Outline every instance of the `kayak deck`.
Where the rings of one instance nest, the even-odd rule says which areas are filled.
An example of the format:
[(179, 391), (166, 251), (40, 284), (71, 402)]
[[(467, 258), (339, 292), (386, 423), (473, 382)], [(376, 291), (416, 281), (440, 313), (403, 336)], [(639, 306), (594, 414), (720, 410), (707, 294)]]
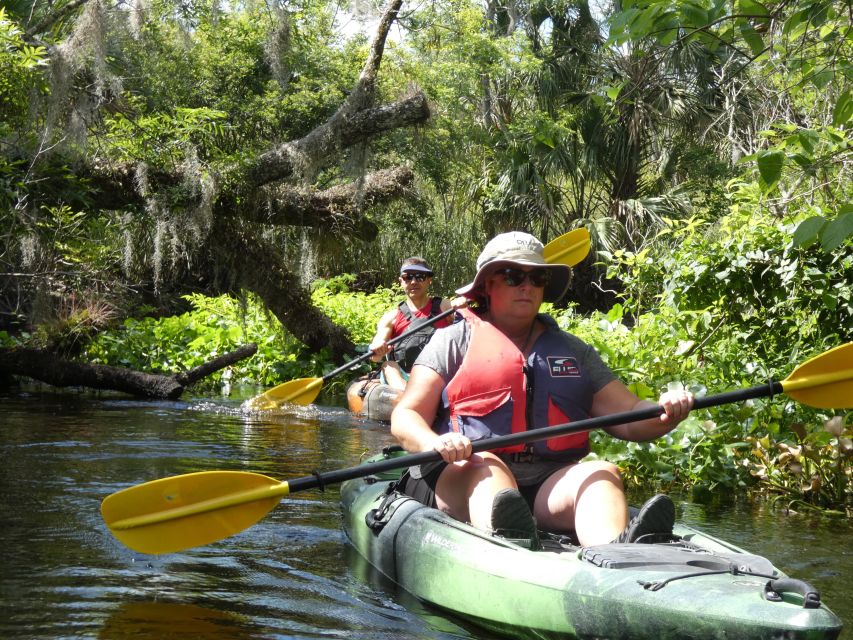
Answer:
[(612, 544), (583, 548), (562, 537), (544, 534), (542, 550), (533, 551), (470, 526), (402, 495), (384, 499), (390, 481), (399, 476), (398, 471), (344, 482), (341, 492), (345, 531), (357, 551), (372, 565), (415, 597), (497, 632), (516, 637), (661, 639), (665, 638), (730, 639), (831, 639), (839, 636), (842, 623), (803, 582), (789, 579), (765, 559), (684, 525), (676, 525), (674, 542), (662, 544)]

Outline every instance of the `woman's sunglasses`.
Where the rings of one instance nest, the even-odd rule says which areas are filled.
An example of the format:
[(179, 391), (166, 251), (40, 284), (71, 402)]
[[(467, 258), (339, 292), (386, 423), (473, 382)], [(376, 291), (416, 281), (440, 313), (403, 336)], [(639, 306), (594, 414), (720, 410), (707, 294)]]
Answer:
[(427, 278), (433, 275), (422, 272), (419, 273), (405, 273), (401, 274), (400, 278), (405, 282), (411, 282), (413, 279), (419, 282), (424, 282)]
[(506, 285), (513, 287), (517, 287), (523, 284), (528, 279), (533, 287), (545, 287), (550, 281), (551, 274), (549, 270), (544, 268), (535, 268), (529, 271), (525, 271), (517, 268), (508, 267), (494, 271), (494, 275), (498, 275), (502, 277)]

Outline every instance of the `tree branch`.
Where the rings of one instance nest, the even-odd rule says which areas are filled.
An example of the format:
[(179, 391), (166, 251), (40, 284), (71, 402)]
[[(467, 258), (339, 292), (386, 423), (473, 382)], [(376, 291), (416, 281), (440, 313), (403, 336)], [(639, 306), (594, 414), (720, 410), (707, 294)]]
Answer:
[(406, 195), (414, 180), (414, 173), (408, 167), (396, 167), (369, 173), (361, 182), (338, 185), (323, 191), (285, 187), (272, 187), (258, 190), (250, 201), (241, 201), (220, 199), (215, 210), (216, 216), (233, 217), (264, 224), (303, 226), (315, 228), (346, 228), (349, 233), (362, 240), (373, 240), (378, 232), (377, 226), (362, 216), (372, 206)]
[(426, 96), (420, 91), (405, 99), (391, 104), (341, 115), (340, 110), (329, 120), (301, 139), (284, 143), (259, 155), (243, 168), (239, 181), (244, 189), (251, 189), (273, 182), (289, 178), (296, 174), (310, 174), (318, 167), (326, 163), (340, 151), (384, 132), (411, 125), (420, 124), (428, 120), (431, 115)]

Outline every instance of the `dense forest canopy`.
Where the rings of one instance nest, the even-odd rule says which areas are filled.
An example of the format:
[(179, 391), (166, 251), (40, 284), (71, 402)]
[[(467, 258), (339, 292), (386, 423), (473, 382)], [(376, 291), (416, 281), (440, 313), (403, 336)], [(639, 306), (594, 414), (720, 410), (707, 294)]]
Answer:
[[(780, 3), (641, 0), (610, 7), (562, 0), (508, 3), (443, 1), (422, 5), (353, 6), (326, 1), (264, 2), (74, 0), (49, 2), (7, 2), (1, 12), (3, 81), (0, 87), (0, 189), (4, 232), (0, 254), (0, 323), (14, 335), (85, 312), (93, 325), (118, 318), (184, 311), (186, 294), (253, 293), (312, 352), (328, 347), (337, 361), (352, 349), (351, 337), (313, 304), (307, 287), (314, 278), (355, 272), (367, 289), (390, 281), (400, 256), (423, 252), (435, 261), (447, 289), (466, 280), (478, 246), (497, 230), (527, 229), (546, 241), (571, 228), (584, 225), (594, 233), (596, 256), (577, 270), (572, 299), (584, 309), (607, 309), (621, 294), (650, 306), (663, 287), (669, 304), (726, 306), (707, 292), (666, 282), (685, 273), (659, 268), (685, 240), (697, 243), (694, 260), (727, 253), (725, 229), (768, 227), (765, 272), (779, 259), (814, 268), (835, 284), (847, 272), (853, 217), (850, 201), (851, 8), (842, 2), (800, 0)], [(845, 285), (821, 295), (849, 324), (851, 296)], [(369, 19), (370, 30), (351, 29), (356, 15)], [(767, 287), (785, 287), (785, 277)]]

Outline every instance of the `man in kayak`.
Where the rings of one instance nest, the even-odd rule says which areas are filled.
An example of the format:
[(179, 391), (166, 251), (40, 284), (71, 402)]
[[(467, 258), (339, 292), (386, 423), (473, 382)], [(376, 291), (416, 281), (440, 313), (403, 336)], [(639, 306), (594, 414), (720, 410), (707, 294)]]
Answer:
[(451, 308), (451, 301), (438, 297), (430, 297), (429, 292), (434, 273), (429, 264), (422, 257), (414, 256), (403, 260), (400, 271), (399, 281), (406, 295), (405, 299), (396, 307), (386, 312), (378, 321), (376, 333), (368, 347), (373, 353), (371, 360), (378, 362), (387, 357), (381, 366), (381, 374), (383, 382), (401, 391), (405, 389), (409, 371), (413, 365), (417, 357), (436, 329), (448, 326), (454, 320), (449, 316), (422, 328), (407, 339), (390, 347), (387, 342), (425, 321)]
[[(581, 545), (642, 541), (656, 534), (670, 534), (676, 517), (673, 502), (663, 494), (651, 498), (631, 521), (620, 474), (616, 465), (602, 460), (579, 462), (589, 451), (588, 434), (580, 433), (473, 455), (470, 441), (603, 415), (640, 409), (654, 404), (640, 399), (615, 377), (592, 347), (560, 329), (551, 317), (538, 312), (542, 301), (558, 301), (569, 287), (570, 267), (545, 263), (543, 245), (528, 233), (510, 232), (491, 239), (478, 258), (475, 281), (456, 292), (476, 302), (476, 309), (460, 311), (465, 320), (435, 335), (418, 358), (405, 391), (391, 416), (391, 432), (408, 452), (437, 451), (443, 460), (411, 469), (400, 482), (400, 491), (474, 526), (511, 538), (529, 539), (535, 545), (537, 528), (558, 533), (574, 533)], [(658, 399), (664, 413), (658, 418), (606, 428), (608, 434), (624, 440), (648, 441), (666, 434), (688, 415), (694, 400), (688, 391), (668, 391)]]

